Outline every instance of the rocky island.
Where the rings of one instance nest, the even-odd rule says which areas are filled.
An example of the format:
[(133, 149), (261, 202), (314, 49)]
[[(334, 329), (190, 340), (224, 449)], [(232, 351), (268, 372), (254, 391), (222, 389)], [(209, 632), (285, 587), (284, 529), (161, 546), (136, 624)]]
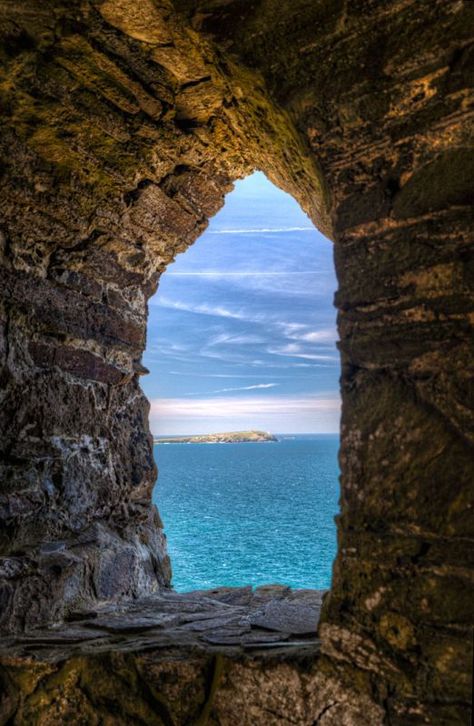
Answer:
[(278, 440), (274, 435), (267, 432), (255, 430), (245, 431), (209, 434), (173, 437), (160, 437), (154, 438), (154, 444), (181, 443), (227, 443), (274, 442)]

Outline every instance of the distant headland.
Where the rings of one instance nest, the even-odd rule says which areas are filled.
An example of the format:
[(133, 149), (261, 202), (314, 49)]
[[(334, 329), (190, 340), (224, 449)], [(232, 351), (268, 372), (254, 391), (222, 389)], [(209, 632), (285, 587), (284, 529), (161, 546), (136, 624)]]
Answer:
[(274, 435), (267, 432), (255, 430), (246, 431), (230, 432), (187, 436), (167, 437), (154, 437), (154, 444), (187, 443), (238, 443), (261, 442), (274, 442), (278, 440)]

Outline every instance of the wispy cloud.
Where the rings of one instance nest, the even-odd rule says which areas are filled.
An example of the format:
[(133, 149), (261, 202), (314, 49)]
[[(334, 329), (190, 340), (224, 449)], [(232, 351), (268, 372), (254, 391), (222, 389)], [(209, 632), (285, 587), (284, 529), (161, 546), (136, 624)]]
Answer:
[(303, 331), (308, 327), (305, 323), (285, 322), (279, 322), (278, 326), (286, 337), (293, 337), (299, 334)]
[(184, 277), (188, 276), (195, 277), (209, 277), (213, 278), (234, 277), (282, 277), (295, 276), (318, 275), (325, 274), (319, 270), (293, 271), (216, 271), (208, 270), (210, 271), (192, 271), (174, 272), (170, 271), (166, 274), (169, 276), (175, 276)]
[(313, 331), (306, 333), (302, 334), (298, 339), (302, 341), (313, 343), (320, 343), (333, 342), (337, 339), (337, 335), (335, 331), (331, 329), (325, 330)]
[(151, 409), (150, 422), (152, 431), (156, 434), (178, 434), (207, 433), (248, 429), (260, 429), (278, 432), (290, 431), (297, 432), (337, 432), (339, 428), (340, 400), (336, 393), (328, 396), (293, 396), (240, 397), (222, 396), (214, 398), (177, 398), (155, 399), (151, 401)]
[(202, 348), (198, 351), (197, 355), (204, 359), (208, 359), (212, 361), (219, 361), (223, 363), (244, 366), (248, 363), (248, 358), (246, 354), (241, 352), (239, 354), (239, 348), (232, 348), (230, 353), (226, 348), (223, 352), (218, 348), (217, 348), (211, 346)]
[[(232, 387), (220, 389), (208, 392), (208, 393), (204, 395), (210, 395), (227, 392), (244, 391), (273, 388), (281, 384), (275, 383), (262, 383), (253, 385), (240, 387)], [(197, 393), (191, 393), (185, 394), (186, 396), (203, 395), (203, 392)]]
[(336, 356), (316, 354), (303, 350), (299, 344), (295, 343), (290, 343), (283, 346), (268, 347), (267, 351), (272, 354), (294, 358), (301, 358), (309, 360), (330, 362), (338, 360)]
[(194, 304), (179, 300), (174, 300), (162, 295), (157, 297), (156, 304), (163, 307), (190, 313), (219, 317), (250, 322), (264, 322), (268, 317), (264, 315), (252, 315), (243, 309), (237, 310), (233, 310), (221, 305), (199, 304)]
[(256, 414), (276, 414), (280, 415), (299, 414), (303, 412), (317, 412), (340, 411), (340, 398), (333, 395), (326, 397), (309, 396), (303, 397), (286, 397), (282, 396), (256, 397), (222, 397), (211, 399), (203, 397), (199, 399), (190, 400), (186, 398), (171, 398), (155, 399), (151, 401), (151, 415), (155, 417), (178, 418), (193, 418), (200, 417), (204, 418), (229, 417), (244, 417)]
[(315, 228), (312, 226), (291, 226), (289, 227), (276, 227), (272, 228), (268, 227), (254, 228), (241, 228), (219, 229), (211, 229), (207, 231), (207, 234), (213, 234), (217, 235), (222, 234), (247, 234), (270, 233), (276, 233), (298, 231), (310, 231), (315, 232)]
[[(175, 375), (183, 377), (184, 375), (188, 376), (192, 378), (198, 377), (211, 378), (229, 378), (233, 379), (250, 378), (255, 378), (255, 374), (243, 374), (238, 372), (232, 373), (197, 373), (193, 371), (190, 373), (184, 373), (181, 371), (171, 370), (167, 372), (172, 375)], [(272, 374), (271, 377), (276, 377), (280, 378), (284, 376)], [(266, 375), (262, 373), (261, 375)]]
[(248, 334), (237, 334), (221, 333), (209, 339), (207, 343), (207, 347), (225, 344), (237, 345), (246, 344), (256, 344), (265, 342), (265, 340), (262, 336), (250, 333)]
[(324, 328), (317, 330), (308, 330), (308, 325), (299, 323), (289, 323), (283, 322), (278, 324), (278, 326), (285, 337), (291, 340), (314, 343), (331, 343), (337, 341), (337, 332), (335, 328)]

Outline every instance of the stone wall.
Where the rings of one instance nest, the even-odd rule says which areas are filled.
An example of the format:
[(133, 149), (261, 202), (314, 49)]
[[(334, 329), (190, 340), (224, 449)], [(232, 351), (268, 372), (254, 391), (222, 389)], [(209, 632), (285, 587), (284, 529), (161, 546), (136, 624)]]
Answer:
[(0, 95), (4, 109), (1, 160), (0, 440), (3, 577), (0, 592), (4, 629), (19, 629), (54, 620), (89, 603), (135, 597), (169, 585), (169, 565), (158, 515), (150, 503), (155, 474), (145, 400), (139, 386), (148, 300), (167, 264), (200, 234), (235, 180), (257, 167), (294, 196), (335, 245), (342, 366), (342, 485), (338, 556), (320, 627), (323, 656), (317, 669), (326, 722), (338, 723), (341, 705), (358, 699), (394, 723), (463, 723), (467, 718), (472, 662), (472, 409), (469, 405), (468, 363), (472, 353), (472, 255), (469, 236), (473, 162), (469, 104), (472, 97), (472, 3), (467, 0), (258, 0), (92, 1), (55, 2), (4, 2), (1, 9), (2, 59)]
[(310, 202), (315, 172), (287, 118), (269, 105), (262, 86), (250, 73), (242, 74), (240, 95), (252, 84), (253, 109), (241, 109), (233, 94), (233, 78), (224, 75), (212, 50), (166, 10), (151, 3), (130, 11), (127, 3), (52, 3), (46, 13), (43, 3), (4, 5), (2, 98), (5, 110), (2, 140), (1, 322), (2, 388), (1, 445), (2, 455), (2, 548), (5, 556), (1, 594), (3, 624), (8, 628), (25, 627), (55, 618), (90, 601), (138, 596), (170, 583), (170, 569), (158, 514), (150, 503), (156, 472), (147, 420), (148, 406), (139, 386), (146, 335), (147, 301), (167, 263), (194, 241), (220, 206), (234, 179), (246, 173), (270, 149), (277, 134), (285, 138), (285, 146), (273, 149), (275, 173), (284, 173), (296, 189), (296, 174), (288, 165), (299, 158), (298, 185)]
[(288, 112), (316, 155), (331, 199), (337, 276), (343, 407), (341, 453), (342, 487), (338, 553), (331, 592), (319, 627), (324, 657), (319, 669), (327, 679), (334, 709), (353, 685), (383, 707), (391, 723), (466, 723), (472, 683), (473, 428), (470, 363), (472, 359), (472, 221), (474, 159), (468, 105), (472, 100), (472, 35), (474, 6), (470, 2), (293, 2), (289, 14), (276, 12), (277, 3), (262, 3), (260, 12), (224, 4), (208, 18), (203, 1), (194, 15), (195, 25), (215, 36), (246, 63), (262, 71), (274, 100)]

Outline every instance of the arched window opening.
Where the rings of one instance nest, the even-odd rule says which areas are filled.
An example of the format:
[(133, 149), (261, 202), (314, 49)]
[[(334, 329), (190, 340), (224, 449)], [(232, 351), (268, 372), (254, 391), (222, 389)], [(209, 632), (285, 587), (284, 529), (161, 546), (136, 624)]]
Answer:
[(262, 173), (255, 173), (237, 185), (200, 239), (168, 268), (151, 303), (145, 363), (151, 372), (142, 385), (151, 402), (150, 425), (156, 438), (261, 430), (275, 435), (278, 442), (212, 444), (156, 443), (155, 454), (160, 473), (153, 497), (163, 518), (173, 569), (173, 586), (180, 591), (222, 586), (259, 585), (276, 582), (293, 587), (329, 588), (336, 541), (334, 518), (338, 499), (339, 358), (336, 348), (335, 311), (331, 303), (336, 286), (331, 244), (315, 228), (291, 197), (272, 185)]

